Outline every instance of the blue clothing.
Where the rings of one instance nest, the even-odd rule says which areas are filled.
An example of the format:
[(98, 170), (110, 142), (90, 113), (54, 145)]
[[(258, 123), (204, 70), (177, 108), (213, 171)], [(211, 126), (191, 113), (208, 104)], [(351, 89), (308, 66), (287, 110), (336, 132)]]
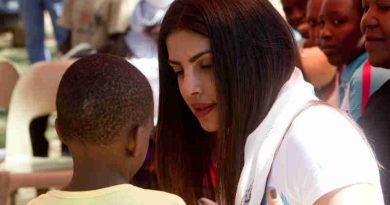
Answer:
[[(348, 98), (349, 106), (347, 111), (352, 118), (356, 121), (361, 115), (362, 92), (362, 88), (363, 80), (362, 81), (364, 63), (367, 61), (368, 55), (366, 52), (357, 58), (351, 63), (347, 67), (343, 73), (341, 74), (339, 92), (339, 107), (341, 107), (345, 99), (343, 99), (347, 88), (349, 89)], [(386, 81), (390, 79), (390, 70), (381, 68), (371, 67), (370, 91), (370, 96), (382, 86)]]
[(342, 105), (344, 98), (345, 91), (346, 89), (350, 84), (352, 77), (356, 70), (357, 70), (364, 65), (362, 64), (367, 60), (368, 56), (368, 54), (366, 53), (364, 53), (347, 65), (346, 69), (342, 72), (340, 79), (339, 88), (339, 107)]
[[(362, 90), (362, 86), (363, 66), (356, 70), (352, 77), (352, 79), (350, 85), (350, 91), (349, 95), (350, 101), (350, 114), (352, 118), (356, 121), (361, 115)], [(370, 96), (380, 88), (386, 81), (390, 79), (390, 70), (388, 69), (379, 68), (375, 67), (371, 67), (371, 71), (370, 90)]]
[(50, 59), (50, 52), (45, 47), (44, 42), (45, 38), (44, 27), (44, 11), (47, 10), (50, 15), (54, 30), (55, 38), (57, 42), (57, 46), (60, 46), (64, 40), (66, 36), (66, 30), (60, 27), (58, 27), (56, 22), (58, 17), (62, 14), (63, 0), (19, 0), (21, 8), (21, 14), (24, 25), (26, 32), (26, 43), (29, 59), (30, 65), (36, 62)]

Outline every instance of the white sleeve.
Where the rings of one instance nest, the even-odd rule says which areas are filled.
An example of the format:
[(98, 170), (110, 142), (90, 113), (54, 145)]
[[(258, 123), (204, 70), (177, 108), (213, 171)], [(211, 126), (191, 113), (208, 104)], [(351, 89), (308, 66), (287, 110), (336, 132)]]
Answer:
[(335, 110), (324, 106), (315, 106), (304, 112), (298, 117), (297, 117), (285, 139), (279, 152), (286, 157), (286, 168), (288, 176), (287, 183), (289, 194), (303, 205), (312, 205), (322, 196), (336, 189), (359, 183), (366, 183), (374, 185), (378, 192), (378, 204), (382, 204), (382, 195), (380, 187), (378, 167), (374, 156), (362, 133), (354, 125), (351, 121)]

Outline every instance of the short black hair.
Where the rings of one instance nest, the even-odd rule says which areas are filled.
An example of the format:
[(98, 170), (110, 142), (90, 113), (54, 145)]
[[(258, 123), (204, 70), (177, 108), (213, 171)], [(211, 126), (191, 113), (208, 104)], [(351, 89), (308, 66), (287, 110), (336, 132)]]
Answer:
[(108, 145), (112, 143), (118, 132), (126, 126), (137, 126), (142, 125), (152, 118), (153, 112), (153, 100), (151, 87), (144, 75), (132, 65), (123, 58), (106, 54), (96, 54), (81, 59), (72, 64), (67, 70), (61, 80), (57, 95), (56, 103), (58, 116), (57, 121), (58, 128), (64, 141), (75, 140), (85, 143), (93, 143), (101, 145)]

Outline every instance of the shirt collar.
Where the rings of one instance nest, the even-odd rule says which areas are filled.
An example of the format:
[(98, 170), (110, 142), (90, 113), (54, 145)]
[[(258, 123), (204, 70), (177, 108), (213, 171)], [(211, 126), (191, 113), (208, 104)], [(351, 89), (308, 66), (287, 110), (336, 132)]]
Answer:
[(341, 77), (341, 84), (345, 84), (349, 82), (352, 77), (352, 76), (357, 69), (366, 61), (368, 57), (368, 53), (364, 52), (366, 53), (364, 53), (358, 57), (354, 59), (351, 63), (347, 65), (346, 69), (342, 72)]

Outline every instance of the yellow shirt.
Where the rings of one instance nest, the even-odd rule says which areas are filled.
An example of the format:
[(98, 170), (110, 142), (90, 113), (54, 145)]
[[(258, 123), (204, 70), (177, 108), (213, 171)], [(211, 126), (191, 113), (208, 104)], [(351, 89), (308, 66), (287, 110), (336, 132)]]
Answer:
[(153, 205), (185, 205), (185, 202), (179, 197), (175, 195), (168, 193), (160, 191), (150, 190), (144, 189), (128, 184), (122, 184), (114, 186), (90, 191), (73, 192), (65, 191), (54, 190), (40, 196), (34, 199), (27, 204), (30, 205)]

